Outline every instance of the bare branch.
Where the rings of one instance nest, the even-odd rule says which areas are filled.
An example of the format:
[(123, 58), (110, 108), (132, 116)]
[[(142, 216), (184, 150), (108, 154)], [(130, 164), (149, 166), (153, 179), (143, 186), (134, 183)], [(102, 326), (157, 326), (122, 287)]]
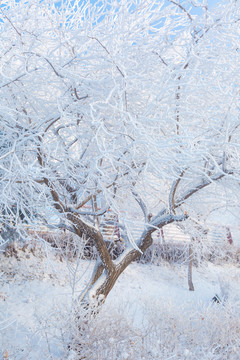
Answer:
[[(84, 206), (85, 205), (91, 200), (93, 195), (91, 194), (89, 195), (85, 198), (85, 199), (81, 201), (82, 202), (78, 204), (75, 209), (77, 210)], [(103, 191), (101, 190), (97, 190), (96, 193), (99, 194)]]
[[(57, 192), (54, 188), (53, 184), (51, 183), (47, 177), (43, 177), (43, 181), (50, 191), (51, 194), (54, 201), (54, 206), (58, 211), (62, 213), (63, 212), (66, 210), (64, 205), (60, 200), (60, 198)], [(44, 168), (45, 167), (45, 163), (43, 159), (42, 153), (40, 147), (41, 146), (38, 146), (37, 153), (37, 158), (40, 165), (40, 166)], [(41, 139), (39, 136), (39, 140), (41, 144)]]
[(145, 222), (146, 224), (148, 221), (148, 219), (147, 208), (145, 204), (138, 193), (136, 191), (134, 188), (131, 188), (132, 196), (133, 194), (134, 198), (140, 207), (142, 211), (144, 216)]
[(179, 7), (182, 11), (186, 13), (190, 21), (193, 21), (193, 19), (188, 11), (180, 4), (179, 4), (172, 0), (167, 0), (170, 2)]
[[(100, 211), (96, 212), (82, 211), (77, 210), (70, 207), (68, 209), (69, 212), (75, 213), (79, 215), (83, 215), (83, 216), (85, 215), (92, 216), (96, 217), (101, 216), (107, 212), (109, 210), (109, 206), (106, 207)], [(90, 201), (92, 197), (92, 196), (91, 194)]]
[(47, 132), (51, 126), (55, 124), (59, 119), (60, 121), (60, 116), (58, 117), (51, 122), (47, 127), (45, 130), (45, 132)]
[(50, 66), (56, 75), (57, 76), (61, 78), (64, 78), (64, 76), (59, 73), (55, 68), (49, 59), (48, 59), (42, 55), (34, 52), (28, 51), (29, 52), (24, 52), (24, 54), (27, 54), (34, 55), (45, 60)]
[(79, 100), (83, 100), (89, 97), (87, 96), (89, 95), (86, 95), (82, 97), (80, 97), (78, 96), (76, 88), (74, 88), (74, 93), (77, 99), (77, 100), (81, 101)]
[(181, 180), (182, 179), (185, 172), (185, 170), (183, 170), (180, 175), (178, 179), (175, 181), (174, 181), (170, 192), (169, 199), (169, 206), (170, 214), (172, 211), (175, 215), (176, 212), (175, 211), (176, 204), (175, 206), (175, 196), (177, 188)]
[(137, 244), (137, 248), (129, 249), (129, 248), (124, 251), (116, 261), (116, 270), (121, 272), (133, 261), (134, 261), (152, 245), (152, 238), (151, 236), (153, 232), (162, 227), (171, 223), (176, 222), (183, 221), (187, 218), (187, 214), (176, 216), (169, 214), (163, 214), (162, 216), (156, 217), (148, 224), (146, 228), (143, 232), (139, 240), (136, 244)]
[(204, 188), (209, 185), (215, 181), (219, 180), (228, 174), (226, 173), (222, 173), (215, 175), (210, 178), (206, 180), (204, 180), (199, 184), (193, 188), (189, 189), (185, 194), (175, 201), (175, 208), (177, 208), (183, 204), (187, 199), (200, 190)]
[(17, 81), (23, 77), (27, 75), (27, 73), (24, 73), (20, 75), (14, 79), (9, 81), (6, 83), (0, 86), (0, 88), (3, 88), (11, 84), (12, 83), (16, 82)]
[(74, 227), (76, 234), (80, 237), (84, 236), (85, 234), (87, 238), (93, 239), (96, 247), (103, 266), (108, 272), (108, 273), (112, 273), (114, 270), (114, 264), (109, 253), (105, 242), (100, 232), (96, 230), (96, 228), (89, 225), (79, 218), (78, 214), (74, 214), (68, 212), (66, 216), (69, 221), (71, 221), (73, 227)]
[(22, 37), (21, 34), (12, 22), (7, 15), (4, 14), (2, 8), (1, 11), (2, 14), (8, 21), (16, 32), (20, 38)]
[(166, 66), (168, 66), (168, 65), (159, 53), (155, 51), (152, 52), (152, 53), (158, 56), (163, 64)]
[[(90, 38), (97, 41), (100, 45), (107, 53), (112, 58), (111, 53), (108, 50), (105, 45), (103, 45), (101, 41), (98, 38), (94, 37), (90, 37), (89, 35), (89, 39)], [(115, 66), (123, 78), (125, 78), (125, 76), (119, 67), (115, 62), (113, 59), (112, 60), (112, 61)]]

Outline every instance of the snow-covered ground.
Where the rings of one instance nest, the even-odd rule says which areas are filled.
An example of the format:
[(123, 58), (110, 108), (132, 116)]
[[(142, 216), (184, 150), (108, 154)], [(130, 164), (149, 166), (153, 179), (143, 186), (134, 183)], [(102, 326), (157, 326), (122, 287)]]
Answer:
[[(175, 359), (240, 359), (240, 267), (228, 265), (218, 266), (211, 264), (203, 268), (193, 269), (194, 293), (188, 290), (186, 266), (171, 266), (167, 264), (159, 266), (134, 263), (127, 268), (120, 278), (107, 299), (102, 311), (89, 329), (86, 342), (87, 350), (85, 359), (91, 360), (130, 359), (160, 360)], [(71, 334), (71, 327), (69, 323), (72, 301), (85, 285), (89, 278), (93, 262), (81, 260), (77, 263), (73, 261), (66, 261), (50, 252), (46, 252), (37, 247), (31, 251), (18, 249), (17, 256), (7, 257), (0, 253), (0, 360), (25, 360), (68, 359), (67, 347)], [(225, 305), (212, 303), (212, 298), (216, 293), (221, 297), (228, 296)]]

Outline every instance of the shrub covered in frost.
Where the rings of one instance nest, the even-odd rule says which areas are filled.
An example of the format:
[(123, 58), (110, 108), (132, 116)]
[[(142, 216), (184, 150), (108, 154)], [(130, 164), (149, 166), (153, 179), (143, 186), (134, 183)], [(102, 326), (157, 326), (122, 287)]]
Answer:
[[(98, 360), (112, 359), (125, 360), (136, 360), (141, 359), (150, 360), (169, 359), (167, 358), (196, 360), (203, 359), (228, 359), (237, 360), (240, 352), (240, 303), (220, 305), (214, 304), (199, 311), (187, 310), (186, 306), (179, 308), (170, 304), (165, 304), (164, 299), (161, 303), (147, 304), (139, 327), (139, 319), (135, 319), (133, 315), (127, 314), (125, 308), (113, 310), (105, 307), (96, 318), (89, 317), (87, 322), (80, 318), (72, 329), (73, 349), (70, 358), (75, 360), (79, 359)], [(81, 334), (78, 332), (81, 327)]]

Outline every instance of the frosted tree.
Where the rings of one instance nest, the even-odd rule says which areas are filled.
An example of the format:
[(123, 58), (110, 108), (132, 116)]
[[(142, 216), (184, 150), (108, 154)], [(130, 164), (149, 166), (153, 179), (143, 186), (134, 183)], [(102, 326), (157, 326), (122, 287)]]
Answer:
[[(153, 233), (167, 224), (184, 220), (198, 209), (195, 202), (203, 201), (205, 188), (212, 188), (223, 198), (225, 188), (234, 188), (239, 195), (239, 139), (240, 131), (239, 108), (239, 34), (240, 4), (235, 1), (222, 2), (214, 12), (209, 12), (206, 1), (129, 1), (85, 2), (63, 1), (61, 6), (49, 0), (24, 2), (1, 1), (0, 88), (0, 126), (2, 143), (0, 147), (0, 189), (1, 223), (10, 223), (14, 219), (14, 227), (21, 233), (24, 229), (23, 220), (37, 229), (39, 223), (64, 229), (77, 235), (80, 243), (83, 237), (91, 240), (97, 249), (98, 257), (91, 281), (78, 300), (87, 304), (104, 300), (125, 268), (151, 246)], [(124, 251), (114, 261), (103, 235), (101, 224), (109, 208), (118, 217), (120, 236), (124, 244)], [(135, 228), (142, 229), (137, 237)], [(197, 8), (201, 15), (193, 15)]]

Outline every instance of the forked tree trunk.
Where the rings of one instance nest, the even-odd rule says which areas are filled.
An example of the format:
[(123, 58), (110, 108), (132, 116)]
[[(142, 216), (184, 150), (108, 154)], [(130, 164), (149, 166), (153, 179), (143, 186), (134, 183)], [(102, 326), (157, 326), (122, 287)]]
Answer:
[(119, 277), (129, 264), (138, 259), (141, 255), (143, 253), (152, 245), (152, 238), (150, 233), (144, 239), (139, 247), (140, 251), (136, 249), (126, 249), (113, 264), (114, 264), (113, 268), (109, 272), (103, 265), (100, 259), (96, 262), (95, 268), (92, 275), (92, 279), (83, 292), (79, 297), (79, 301), (85, 308), (92, 307), (95, 309), (105, 302), (105, 300), (109, 293), (112, 289), (116, 282)]
[[(80, 310), (75, 315), (77, 330), (77, 338), (75, 335), (72, 342), (69, 346), (69, 350), (71, 349), (78, 354), (78, 359), (81, 360), (85, 359), (83, 352), (84, 344), (81, 342), (84, 337), (84, 332), (88, 325), (89, 317), (96, 316), (99, 312), (109, 293), (115, 284), (118, 278), (130, 263), (137, 259), (142, 253), (136, 249), (126, 249), (115, 262), (112, 262), (114, 267), (103, 265), (101, 258), (99, 257), (95, 265), (91, 280), (86, 288), (78, 298), (77, 307)], [(147, 234), (144, 238), (139, 248), (143, 253), (152, 243), (152, 239), (151, 234)]]
[(177, 216), (172, 214), (167, 214), (164, 210), (160, 215), (155, 218), (153, 218), (142, 234), (135, 247), (128, 248), (114, 261), (112, 260), (101, 232), (95, 228), (88, 225), (79, 218), (77, 214), (68, 213), (67, 217), (71, 222), (75, 232), (80, 238), (84, 235), (94, 241), (99, 257), (94, 269), (91, 280), (79, 298), (79, 303), (85, 308), (93, 307), (96, 308), (102, 304), (115, 284), (118, 278), (128, 265), (141, 256), (152, 244), (152, 234), (156, 229), (176, 221), (181, 221), (185, 220), (187, 216), (186, 214)]

